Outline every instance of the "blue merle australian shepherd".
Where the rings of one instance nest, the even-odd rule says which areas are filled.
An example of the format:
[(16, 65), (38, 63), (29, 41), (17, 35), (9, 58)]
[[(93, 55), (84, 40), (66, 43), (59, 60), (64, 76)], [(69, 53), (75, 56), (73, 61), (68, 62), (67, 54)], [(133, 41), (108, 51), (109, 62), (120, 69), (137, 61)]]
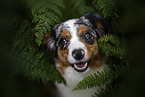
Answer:
[(79, 81), (81, 81), (83, 78), (95, 73), (98, 71), (101, 71), (107, 67), (107, 66), (104, 62), (104, 58), (100, 51), (99, 50), (97, 42), (98, 38), (102, 36), (104, 33), (108, 33), (108, 29), (107, 24), (102, 18), (99, 14), (85, 14), (85, 15), (79, 18), (75, 19), (71, 19), (56, 25), (52, 28), (52, 35), (48, 34), (48, 38), (44, 41), (48, 48), (49, 49), (54, 53), (54, 57), (55, 65), (57, 69), (65, 80), (66, 81), (66, 85), (57, 83), (55, 83), (55, 85), (58, 91), (61, 96), (59, 97), (91, 97), (91, 95), (95, 93), (100, 87), (98, 86), (88, 89), (73, 91), (71, 91), (75, 88)]

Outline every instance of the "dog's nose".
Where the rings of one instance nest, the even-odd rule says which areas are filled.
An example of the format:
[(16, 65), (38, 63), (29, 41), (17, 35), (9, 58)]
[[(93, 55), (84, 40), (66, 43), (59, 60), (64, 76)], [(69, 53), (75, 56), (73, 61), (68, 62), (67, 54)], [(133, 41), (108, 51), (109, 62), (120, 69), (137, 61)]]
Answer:
[(76, 49), (72, 52), (72, 56), (77, 60), (81, 60), (84, 56), (85, 53), (83, 49)]

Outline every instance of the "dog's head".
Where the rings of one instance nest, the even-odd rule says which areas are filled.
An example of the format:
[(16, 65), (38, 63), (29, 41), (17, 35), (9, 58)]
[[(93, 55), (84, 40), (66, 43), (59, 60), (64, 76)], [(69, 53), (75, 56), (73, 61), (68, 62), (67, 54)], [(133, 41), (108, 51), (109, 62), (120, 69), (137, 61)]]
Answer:
[(102, 63), (102, 59), (98, 49), (97, 40), (100, 37), (106, 32), (106, 29), (104, 25), (105, 23), (102, 19), (98, 14), (86, 14), (86, 15), (81, 17), (77, 19), (72, 19), (56, 25), (56, 26), (52, 28), (52, 31), (51, 38), (49, 39), (47, 44), (49, 49), (54, 53), (55, 53), (55, 61), (62, 65), (61, 69), (67, 68), (68, 66), (72, 66), (74, 69), (74, 71), (83, 73), (87, 71), (88, 71), (88, 69), (92, 67), (93, 68), (94, 66), (99, 68), (99, 67)]

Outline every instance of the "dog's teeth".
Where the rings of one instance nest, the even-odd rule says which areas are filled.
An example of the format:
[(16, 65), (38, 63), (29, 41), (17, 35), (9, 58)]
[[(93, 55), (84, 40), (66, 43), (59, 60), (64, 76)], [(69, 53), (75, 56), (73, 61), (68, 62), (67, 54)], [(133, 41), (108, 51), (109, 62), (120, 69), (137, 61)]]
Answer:
[(79, 66), (78, 68), (76, 64), (74, 64), (74, 65), (76, 69), (80, 69)]
[(84, 67), (81, 68), (84, 69), (87, 67), (87, 62), (86, 62)]
[(88, 63), (86, 62), (84, 66), (82, 68), (77, 66), (78, 65), (74, 64), (74, 67), (77, 69), (81, 70), (86, 68)]
[(75, 68), (79, 68), (75, 65), (77, 64), (74, 64)]

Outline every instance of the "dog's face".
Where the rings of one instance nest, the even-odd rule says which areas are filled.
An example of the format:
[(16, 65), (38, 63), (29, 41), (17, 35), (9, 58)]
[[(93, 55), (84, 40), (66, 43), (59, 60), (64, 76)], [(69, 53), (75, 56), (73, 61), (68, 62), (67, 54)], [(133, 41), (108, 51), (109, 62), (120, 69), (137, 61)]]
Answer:
[[(55, 61), (56, 61), (61, 65), (60, 68), (60, 69), (69, 67), (67, 66), (72, 66), (74, 69), (74, 71), (83, 73), (88, 71), (90, 67), (96, 66), (96, 67), (101, 65), (101, 56), (100, 58), (97, 42), (97, 38), (101, 36), (102, 35), (104, 31), (101, 21), (102, 18), (100, 16), (96, 15), (87, 15), (77, 19), (72, 19), (57, 25), (53, 28), (54, 31), (52, 32), (53, 34), (51, 38), (49, 40), (48, 45), (51, 50), (56, 53), (55, 57)], [(99, 58), (99, 62), (98, 60)]]

